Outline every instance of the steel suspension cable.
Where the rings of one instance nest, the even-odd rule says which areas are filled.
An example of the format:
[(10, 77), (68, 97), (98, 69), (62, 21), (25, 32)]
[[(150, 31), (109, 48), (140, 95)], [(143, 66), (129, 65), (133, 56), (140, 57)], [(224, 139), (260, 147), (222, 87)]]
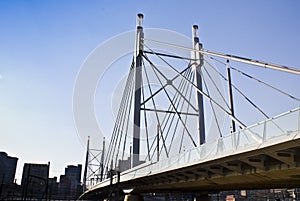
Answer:
[[(157, 94), (163, 90), (163, 87), (165, 87), (169, 84), (165, 84), (164, 86), (159, 89), (155, 92), (154, 91), (153, 95), (146, 99), (141, 105), (143, 105), (147, 103), (152, 97), (153, 96), (157, 95)], [(184, 72), (186, 71), (195, 63), (190, 63), (185, 69), (180, 72), (180, 74), (186, 73)], [(179, 77), (181, 76), (178, 74), (176, 74), (170, 81), (172, 82), (178, 78)], [(196, 111), (197, 111), (196, 107), (195, 110)]]
[[(130, 116), (132, 109), (131, 110), (132, 102), (134, 101), (132, 101), (134, 89), (133, 87), (133, 83), (130, 88), (131, 88), (131, 92), (129, 96), (130, 96), (129, 104), (128, 109), (129, 107), (129, 111), (127, 117), (126, 131), (125, 134), (123, 146), (122, 156), (122, 160), (124, 160), (124, 157), (126, 144), (128, 133), (129, 126), (130, 122)], [(132, 74), (132, 84), (133, 82), (133, 72)]]
[[(163, 120), (162, 125), (164, 125), (162, 131), (164, 133), (165, 133), (165, 139), (167, 139), (169, 135), (170, 131), (172, 127), (172, 122), (173, 122), (176, 115), (175, 113), (169, 113), (167, 114), (166, 112), (165, 116), (166, 117), (166, 122), (165, 120), (164, 122), (165, 118)], [(168, 151), (168, 155), (170, 153), (170, 149), (172, 144), (173, 138), (173, 137), (172, 137)], [(179, 120), (178, 118), (175, 125), (175, 129), (177, 128), (179, 121)], [(178, 98), (175, 99), (174, 96), (172, 101), (177, 102), (177, 100)], [(175, 95), (180, 98), (180, 97), (176, 91), (176, 94)], [(173, 107), (170, 105), (168, 110), (169, 110)], [(170, 119), (171, 115), (172, 117), (170, 121)], [(167, 130), (166, 132), (165, 132), (166, 128)], [(168, 125), (168, 129), (167, 128)], [(172, 135), (174, 136), (174, 134)]]
[[(177, 88), (173, 86), (173, 85), (172, 83), (168, 83), (169, 79), (168, 79), (164, 76), (163, 75), (164, 78), (167, 82), (167, 84), (165, 85), (162, 84), (162, 87), (164, 91), (166, 87), (167, 86), (169, 85), (174, 88), (172, 89), (175, 89), (175, 91), (179, 92)], [(151, 65), (151, 67), (155, 69), (155, 70), (161, 74), (163, 73), (148, 59), (150, 58), (148, 58), (144, 56), (144, 57)], [(193, 107), (196, 112), (197, 110), (193, 105), (189, 103), (191, 106), (192, 107)], [(188, 102), (186, 99), (187, 98), (183, 96), (179, 93), (182, 97), (183, 98)]]
[[(163, 124), (167, 116), (167, 121), (168, 121), (171, 115), (172, 114), (167, 115), (169, 114), (166, 114), (162, 122), (162, 124)], [(194, 63), (190, 63), (187, 68), (183, 71), (184, 73), (186, 70), (186, 69), (190, 70), (192, 68), (190, 68), (193, 64)], [(176, 130), (179, 120), (178, 118), (175, 126), (175, 128)], [(168, 135), (169, 131), (170, 131), (171, 125), (170, 125), (166, 135)], [(178, 77), (180, 75), (176, 75), (172, 80), (172, 81)], [(167, 122), (162, 130), (163, 130), (163, 133), (167, 125)], [(158, 54), (161, 56), (168, 56), (170, 55)], [(174, 119), (175, 115), (173, 115), (173, 117), (171, 121), (171, 123)], [(171, 105), (170, 105), (168, 110), (171, 110), (169, 109), (173, 106)], [(171, 141), (172, 143), (174, 135), (174, 133)], [(152, 149), (153, 143), (155, 142), (153, 142), (151, 146), (151, 150)], [(177, 92), (179, 91), (177, 91), (176, 95), (177, 94), (181, 94)], [(153, 53), (152, 52), (150, 53), (155, 54), (157, 53)], [(163, 89), (161, 88), (159, 91), (160, 91)], [(170, 146), (169, 148), (169, 153), (170, 151)], [(185, 131), (184, 129), (183, 134)], [(190, 102), (190, 100), (187, 101)], [(149, 53), (151, 52), (146, 52)], [(187, 119), (187, 116), (186, 117)], [(186, 120), (185, 121), (186, 123)]]
[[(118, 129), (120, 120), (122, 115), (121, 114), (123, 110), (123, 107), (120, 107), (118, 111), (117, 119), (116, 120), (112, 134), (112, 138), (109, 145), (108, 150), (107, 157), (106, 155), (104, 166), (108, 168), (109, 166), (110, 161), (113, 149), (113, 145), (115, 144), (115, 139), (117, 134), (116, 133)], [(124, 92), (122, 93), (126, 94), (126, 91), (128, 87), (126, 87), (129, 83), (131, 79), (130, 76), (129, 76), (128, 77), (125, 85)], [(130, 68), (129, 75), (130, 75), (131, 75), (134, 68), (134, 62), (133, 60)], [(122, 106), (126, 98), (125, 96), (122, 96), (121, 104)]]
[[(178, 117), (182, 123), (183, 123), (181, 116), (178, 112), (173, 103), (168, 93), (164, 87), (163, 89), (168, 99), (172, 105), (173, 108), (175, 112), (178, 116)], [(150, 64), (153, 69), (153, 70), (157, 78), (160, 83), (161, 86), (163, 86), (163, 84), (159, 78), (156, 71), (154, 69), (157, 69), (155, 65), (146, 57), (145, 57), (146, 59)], [(186, 126), (186, 125), (183, 124), (183, 126), (184, 126), (187, 131), (192, 142), (195, 147), (197, 146), (192, 137)], [(170, 85), (174, 87), (172, 88), (177, 88), (172, 85)], [(177, 73), (180, 73), (177, 71), (176, 69)], [(184, 76), (183, 77), (186, 79)], [(185, 98), (184, 96), (183, 98)]]
[[(175, 120), (174, 119), (176, 115), (175, 113), (166, 113), (163, 119), (162, 124), (162, 132), (165, 133), (165, 137), (166, 135), (165, 139), (167, 139), (171, 129), (172, 125), (171, 123)], [(180, 99), (180, 97), (177, 91), (175, 95), (172, 100), (172, 101), (177, 102), (178, 99)], [(172, 108), (172, 107), (173, 106), (169, 105), (168, 111)], [(181, 86), (182, 82), (180, 82), (179, 90), (180, 88), (181, 90)], [(176, 128), (178, 124), (178, 120), (175, 125)], [(169, 150), (170, 150), (171, 143), (170, 142)], [(167, 128), (168, 124), (169, 125), (168, 129)], [(170, 152), (170, 151), (168, 151), (168, 155)], [(166, 132), (165, 132), (166, 128), (167, 130)], [(170, 117), (172, 116), (172, 118)], [(169, 121), (170, 123), (168, 123)], [(171, 121), (170, 119), (171, 118)]]
[[(164, 131), (167, 125), (167, 122), (165, 125), (164, 122), (166, 120), (168, 121), (170, 117), (171, 113), (169, 113), (166, 111), (164, 112), (166, 113), (161, 123), (161, 125), (164, 125), (164, 128), (162, 130), (164, 134)], [(163, 87), (162, 87), (153, 94), (145, 101), (141, 104), (143, 105), (152, 98), (153, 98), (153, 96), (157, 95), (161, 90), (162, 92)], [(191, 70), (191, 65), (192, 67), (193, 63), (190, 63), (185, 69), (180, 72), (180, 74), (185, 74), (186, 72)], [(177, 74), (171, 79), (171, 83), (172, 82), (180, 76)], [(152, 150), (154, 143), (154, 141), (153, 141), (150, 147), (150, 150)], [(174, 96), (172, 101), (177, 100), (176, 96)], [(170, 105), (168, 109), (168, 111), (171, 109), (172, 105)], [(177, 96), (179, 94), (177, 90), (176, 92)], [(182, 82), (185, 80), (181, 79), (181, 83)], [(166, 85), (163, 86), (166, 87)], [(153, 157), (152, 155), (151, 159)], [(189, 113), (188, 115), (190, 115)], [(172, 119), (174, 119), (173, 117)]]
[[(149, 140), (148, 127), (147, 118), (147, 114), (145, 108), (146, 108), (146, 104), (145, 104), (141, 106), (145, 107), (144, 108), (144, 121), (146, 130), (147, 146), (147, 156), (150, 162), (150, 153)], [(144, 103), (145, 97), (144, 87), (142, 87), (142, 97), (144, 99), (142, 99)], [(146, 73), (146, 67), (144, 61), (143, 62), (142, 60), (143, 64), (145, 70), (142, 72)]]
[[(269, 119), (271, 118), (264, 112), (253, 102), (238, 88), (235, 85), (231, 84), (234, 89), (239, 93), (256, 109), (266, 118)], [(207, 62), (209, 66), (213, 68), (225, 81), (228, 81), (228, 79), (224, 76), (208, 62)], [(278, 125), (275, 122), (271, 121), (282, 133), (284, 133), (283, 129)], [(225, 62), (224, 65), (226, 65)]]
[[(226, 104), (228, 110), (229, 108), (230, 110), (230, 107), (227, 102), (225, 98), (222, 94), (219, 88), (210, 74), (205, 67), (204, 69), (208, 76), (210, 80), (213, 84), (218, 93), (221, 97), (224, 103)], [(204, 62), (206, 63), (206, 61), (204, 58)]]
[[(178, 93), (178, 89), (171, 84), (173, 83), (168, 84), (168, 81), (170, 81), (158, 68), (154, 65), (146, 55), (143, 55), (144, 57), (149, 63), (152, 67), (153, 68), (155, 68), (158, 73), (167, 81), (167, 85), (169, 85), (172, 86)], [(165, 60), (159, 55), (156, 54), (156, 52), (154, 52), (151, 48), (144, 44), (153, 54), (162, 60), (169, 66), (172, 68), (175, 68)], [(191, 107), (193, 107), (196, 112), (197, 110), (192, 104)], [(164, 91), (166, 89), (164, 88), (163, 87), (163, 86), (167, 86), (166, 85), (162, 85), (162, 87)], [(185, 99), (185, 98), (183, 95), (182, 97)], [(177, 73), (178, 74), (179, 74), (178, 70)], [(180, 75), (182, 76), (181, 73)], [(187, 99), (186, 101), (188, 102)]]
[[(166, 148), (165, 141), (162, 135), (161, 126), (157, 112), (157, 110), (153, 95), (152, 90), (150, 86), (150, 83), (148, 75), (146, 68), (145, 69), (145, 73), (148, 86), (149, 91), (152, 98), (151, 97), (153, 107), (154, 107), (156, 119), (159, 127), (159, 131), (156, 131), (161, 133), (161, 138), (162, 136), (163, 144), (167, 155), (167, 150)], [(159, 140), (158, 138), (157, 140)]]
[[(173, 141), (175, 137), (176, 131), (179, 124), (179, 118), (177, 118), (177, 119), (174, 130), (171, 140), (168, 153), (170, 153), (172, 145), (173, 145)], [(181, 90), (185, 97), (186, 96), (188, 92), (187, 82), (182, 79), (181, 78), (181, 83), (184, 82), (183, 86), (180, 88), (178, 89), (182, 89)], [(182, 96), (178, 96), (179, 98), (179, 99), (176, 104), (176, 108), (179, 108), (180, 102), (182, 102), (181, 104), (180, 111), (182, 111), (184, 106), (185, 101), (180, 97)], [(169, 128), (166, 134), (167, 135), (169, 135), (169, 132), (171, 128), (172, 122), (173, 122), (176, 115), (174, 113), (171, 122), (170, 120)], [(192, 74), (190, 69), (189, 71), (186, 71), (188, 75), (187, 74), (187, 78), (191, 79), (190, 78)], [(188, 115), (185, 115), (185, 120), (187, 120), (186, 119)], [(189, 107), (189, 104), (187, 104), (188, 109)], [(184, 120), (184, 124), (186, 124), (186, 121), (185, 122)], [(188, 110), (186, 111), (188, 114)], [(190, 99), (189, 100), (190, 102)]]
[[(185, 130), (183, 130), (181, 137), (179, 149), (179, 152), (177, 153), (181, 153), (181, 151), (183, 143), (183, 139), (185, 134)], [(193, 90), (193, 86), (190, 86), (189, 100), (191, 100)], [(194, 80), (195, 74), (193, 73), (191, 73), (191, 78), (189, 79)], [(185, 116), (184, 123), (185, 125), (187, 122), (187, 116)], [(188, 104), (187, 107), (187, 111), (188, 113), (190, 107)]]
[[(211, 101), (208, 102), (210, 102), (211, 110), (212, 108), (214, 118), (216, 122), (220, 137), (222, 137), (222, 133), (220, 127), (216, 114), (214, 107)], [(202, 70), (201, 73), (202, 77), (206, 90), (208, 95), (210, 96), (210, 93), (206, 82), (203, 75)], [(207, 71), (204, 66), (201, 68), (204, 68), (206, 72), (209, 76), (210, 77), (209, 73)]]
[[(232, 83), (232, 87), (244, 98), (256, 109), (264, 116), (267, 118), (269, 118), (267, 114), (263, 111), (252, 101), (237, 87), (233, 84)], [(213, 69), (226, 81), (228, 81), (228, 79), (224, 76), (211, 64), (207, 61), (205, 62)]]
[[(120, 108), (122, 108), (121, 118), (120, 118), (121, 120), (118, 127), (117, 132), (117, 139), (116, 139), (114, 148), (113, 155), (115, 155), (115, 166), (117, 165), (117, 161), (120, 149), (120, 145), (122, 140), (122, 134), (124, 129), (125, 121), (127, 120), (125, 120), (128, 109), (131, 109), (128, 107), (128, 103), (132, 96), (130, 93), (132, 90), (131, 91), (131, 86), (133, 75), (132, 71), (131, 71), (128, 77), (129, 79), (128, 85), (126, 85), (125, 90), (124, 96), (125, 98), (124, 104), (121, 103)], [(116, 151), (116, 155), (114, 154)]]
[[(126, 127), (126, 131), (127, 131), (129, 124), (129, 119), (131, 108), (131, 103), (133, 91), (132, 82), (133, 84), (133, 71), (131, 71), (129, 76), (131, 76), (131, 83), (130, 81), (127, 90), (127, 96), (125, 104), (123, 106), (125, 109), (123, 116), (118, 134), (119, 135), (120, 135), (115, 158), (115, 165), (117, 165), (117, 162), (121, 145), (122, 137), (124, 130), (125, 122), (127, 122)], [(127, 132), (125, 132), (124, 141), (125, 145), (126, 144), (127, 134)], [(123, 148), (123, 152), (124, 154), (125, 147), (124, 145)], [(127, 116), (127, 120), (125, 119)], [(128, 115), (127, 113), (128, 110)], [(123, 158), (123, 155), (122, 156)]]
[[(170, 113), (166, 113), (161, 124), (161, 127), (164, 127), (161, 129), (163, 134), (164, 132), (165, 134), (165, 130), (171, 115), (173, 115), (173, 117), (171, 121), (173, 121), (173, 120), (175, 116), (174, 115), (176, 114), (172, 113), (172, 114)], [(172, 100), (174, 103), (174, 101), (177, 102), (179, 96), (177, 91), (176, 93)], [(166, 134), (166, 137), (163, 139), (166, 139), (168, 137), (170, 129), (171, 129), (172, 124), (170, 122), (169, 124), (169, 128)], [(181, 90), (182, 83), (184, 80), (182, 79), (179, 85), (180, 85), (179, 90)], [(190, 68), (188, 68), (188, 70), (183, 72), (186, 73), (186, 72), (188, 73), (190, 72)], [(154, 144), (154, 140), (151, 145), (151, 149), (150, 147), (151, 150)], [(171, 110), (169, 109), (173, 106), (169, 106), (168, 110)], [(151, 158), (153, 158), (154, 154), (154, 152), (152, 156)], [(163, 149), (160, 149), (160, 153), (162, 150)], [(174, 129), (176, 129), (176, 124), (175, 127)], [(169, 151), (168, 151), (169, 154), (171, 152)], [(179, 104), (178, 102), (177, 105)], [(167, 122), (166, 120), (167, 118)], [(169, 149), (170, 150), (170, 146)], [(171, 141), (172, 143), (172, 140)]]
[[(166, 128), (167, 124), (167, 123), (169, 120), (172, 114), (172, 118), (171, 123), (174, 119), (176, 114), (174, 113), (168, 113), (167, 115), (167, 112), (163, 119), (162, 124), (163, 125), (164, 123), (163, 132), (164, 132)], [(179, 104), (177, 100), (180, 99), (181, 96), (177, 93), (176, 93), (173, 99), (174, 102), (177, 102), (177, 107), (178, 105)], [(183, 78), (180, 83), (179, 87), (180, 91), (182, 87), (182, 83), (184, 82)], [(190, 74), (190, 69), (188, 69), (188, 70), (183, 73), (187, 74)], [(170, 126), (172, 125), (170, 125), (166, 135), (168, 135), (169, 131), (171, 127)], [(168, 109), (169, 111), (172, 107), (172, 106), (171, 104)], [(177, 125), (179, 121), (179, 120), (178, 118), (176, 124)], [(151, 150), (152, 149), (153, 143), (155, 142), (153, 142), (151, 146)], [(170, 146), (169, 149), (168, 153), (170, 153)], [(170, 144), (172, 144), (172, 139), (171, 142)], [(189, 108), (189, 105), (188, 106)], [(174, 137), (174, 134), (173, 135)]]
[[(166, 120), (167, 115), (169, 118), (170, 116), (170, 114), (166, 113), (161, 123), (163, 125), (165, 120)], [(154, 96), (157, 94), (162, 90), (162, 86), (160, 89), (156, 91), (153, 95)], [(175, 93), (177, 94), (173, 97), (173, 101), (176, 101), (178, 93)], [(167, 110), (168, 111), (172, 108), (171, 104)], [(181, 81), (179, 85), (179, 88), (181, 88), (182, 80)], [(174, 77), (171, 81), (173, 82), (175, 78)], [(166, 84), (163, 86), (165, 87), (168, 85)], [(150, 96), (147, 100), (152, 97)], [(187, 71), (183, 71), (183, 73), (185, 72)], [(144, 104), (146, 102), (145, 100)], [(164, 132), (164, 127), (163, 130)], [(167, 120), (168, 122), (168, 119)]]
[(186, 50), (199, 52), (203, 54), (214, 56), (222, 58), (229, 59), (236, 61), (261, 67), (265, 68), (269, 68), (275, 70), (277, 70), (294, 74), (296, 74), (300, 75), (300, 69), (289, 67), (281, 65), (274, 64), (256, 60), (242, 57), (238, 56), (220, 53), (210, 51), (201, 49), (202, 50), (196, 50), (192, 48), (182, 46), (168, 43), (158, 41), (150, 39), (145, 39), (145, 38), (142, 40), (153, 42), (158, 44), (162, 44), (164, 45)]
[[(179, 93), (178, 94), (177, 90), (172, 100), (176, 105), (178, 108), (178, 106), (180, 103), (180, 102), (182, 99)], [(185, 88), (186, 82), (185, 84), (183, 79), (182, 78), (178, 87), (179, 91), (183, 90)], [(170, 118), (171, 114), (166, 114), (162, 122), (162, 124), (168, 124), (164, 122), (166, 121), (164, 120), (166, 120), (167, 123), (169, 121), (169, 116)], [(168, 108), (168, 111), (171, 110), (172, 106), (171, 103)], [(191, 72), (189, 71), (185, 71), (185, 73), (189, 74)], [(174, 118), (172, 118), (171, 122), (172, 122)], [(173, 117), (174, 115), (176, 113), (173, 113)], [(166, 118), (167, 116), (168, 118)]]
[[(180, 99), (180, 94), (176, 91), (175, 95), (172, 100), (173, 102), (177, 102), (178, 99)], [(178, 88), (180, 92), (182, 89), (184, 80), (181, 80), (179, 85)], [(166, 114), (162, 122), (163, 125), (165, 120), (168, 121), (168, 119), (166, 119), (167, 115), (168, 114)], [(171, 104), (170, 104), (167, 110), (167, 111), (171, 110), (172, 107)], [(187, 73), (187, 74), (191, 72), (189, 70), (184, 72), (184, 74)], [(169, 114), (168, 117), (170, 116)]]
[[(162, 120), (161, 124), (164, 125), (162, 129), (163, 134), (164, 133), (167, 125), (172, 114), (172, 119), (171, 121), (172, 123), (175, 117), (175, 113), (166, 113), (164, 116), (163, 120)], [(181, 96), (176, 92), (175, 96), (174, 96), (172, 101), (177, 102), (178, 98), (179, 100)], [(182, 78), (178, 87), (180, 91), (181, 90), (183, 86), (184, 81)], [(190, 73), (190, 69), (187, 69), (189, 70), (183, 72), (183, 74), (188, 74)], [(172, 106), (170, 104), (167, 110), (167, 111), (171, 110)], [(150, 147), (151, 150), (154, 144), (154, 140), (151, 145), (151, 149)], [(179, 119), (178, 118), (176, 124), (178, 124)], [(151, 158), (155, 155), (153, 154)], [(168, 132), (169, 132), (168, 130), (167, 134), (168, 136)], [(168, 153), (170, 152), (169, 150)], [(178, 106), (178, 103), (177, 104)]]
[[(250, 79), (252, 79), (268, 87), (269, 87), (274, 90), (295, 100), (299, 102), (300, 102), (300, 99), (281, 90), (265, 82), (250, 75), (230, 65), (229, 67), (233, 70), (234, 70), (239, 73)], [(212, 57), (210, 57), (214, 60), (222, 64), (226, 65), (225, 63), (219, 60)]]
[[(246, 128), (246, 126), (241, 122), (237, 119), (229, 112), (222, 106), (217, 102), (210, 97), (205, 93), (198, 88), (195, 84), (190, 81), (189, 81), (195, 88), (196, 90), (206, 98), (209, 100), (210, 100), (222, 110), (233, 120), (242, 128)], [(164, 62), (174, 71), (180, 76), (184, 78), (185, 80), (186, 78), (184, 76), (180, 74), (180, 72), (167, 62), (161, 57), (158, 54), (157, 57), (158, 57)], [(193, 49), (192, 49), (193, 51), (195, 50)]]
[[(150, 162), (150, 154), (149, 139), (148, 127), (147, 118), (147, 114), (145, 109), (145, 105), (143, 105), (144, 109), (143, 111), (144, 113), (144, 122), (146, 131), (147, 145), (147, 155), (146, 159), (145, 160), (147, 159), (147, 156), (148, 158)], [(145, 99), (144, 88), (142, 88), (142, 95), (144, 101)]]

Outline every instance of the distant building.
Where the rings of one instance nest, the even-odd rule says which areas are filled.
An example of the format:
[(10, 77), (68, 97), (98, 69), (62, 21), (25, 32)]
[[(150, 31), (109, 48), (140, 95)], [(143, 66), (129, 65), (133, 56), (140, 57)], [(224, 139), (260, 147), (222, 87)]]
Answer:
[(47, 191), (48, 186), (49, 168), (49, 164), (35, 164), (25, 163), (23, 169), (22, 179), (21, 183), (22, 191), (22, 195), (23, 199), (40, 198), (38, 199), (46, 198), (48, 191)]
[(15, 173), (16, 173), (16, 169), (18, 158), (14, 157), (11, 157), (7, 155), (8, 154), (4, 152), (0, 152), (0, 183), (3, 184), (10, 184), (14, 183)]
[(79, 164), (78, 166), (70, 165), (66, 167), (68, 168), (65, 168), (65, 176), (72, 179), (72, 183), (73, 182), (76, 184), (80, 184), (81, 180), (81, 177), (82, 165)]
[(68, 165), (65, 169), (65, 174), (60, 176), (60, 180), (59, 185), (60, 194), (64, 196), (63, 198), (66, 199), (76, 199), (82, 192), (81, 179), (82, 165), (79, 164), (78, 166), (70, 165)]
[(49, 178), (48, 181), (48, 199), (51, 200), (59, 200), (61, 198), (59, 192), (59, 187), (58, 189), (59, 183), (57, 181), (57, 177), (53, 177), (55, 178)]
[(16, 170), (16, 169), (18, 158), (8, 156), (7, 153), (3, 152), (0, 152), (0, 200), (10, 200), (16, 194), (17, 194), (18, 189), (17, 188), (17, 183), (16, 185), (14, 181)]

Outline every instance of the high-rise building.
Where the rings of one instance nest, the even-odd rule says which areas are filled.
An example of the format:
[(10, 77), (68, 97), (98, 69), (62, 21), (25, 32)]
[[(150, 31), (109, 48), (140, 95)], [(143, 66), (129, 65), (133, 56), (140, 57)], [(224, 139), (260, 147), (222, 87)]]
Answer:
[(65, 199), (70, 198), (70, 199), (75, 198), (79, 197), (78, 196), (82, 191), (81, 183), (81, 179), (82, 165), (79, 164), (78, 166), (70, 165), (68, 165), (65, 169), (65, 174), (60, 176), (59, 188), (61, 193), (61, 194), (65, 195), (64, 197)]
[(0, 182), (3, 184), (10, 184), (14, 183), (15, 173), (16, 173), (16, 169), (18, 158), (14, 157), (11, 157), (7, 155), (8, 154), (4, 152), (0, 152)]
[(57, 181), (57, 177), (52, 177), (54, 178), (49, 178), (48, 181), (48, 199), (51, 200), (59, 200), (61, 198), (59, 192), (59, 188), (58, 190), (59, 183)]
[(65, 169), (65, 176), (72, 179), (73, 182), (77, 184), (80, 184), (81, 178), (82, 165), (79, 164), (78, 166), (70, 165), (68, 165)]
[(26, 198), (45, 198), (45, 195), (46, 197), (48, 191), (47, 187), (49, 174), (49, 163), (47, 164), (35, 164), (25, 163), (23, 169), (22, 179), (21, 183), (22, 189), (22, 196), (26, 201)]

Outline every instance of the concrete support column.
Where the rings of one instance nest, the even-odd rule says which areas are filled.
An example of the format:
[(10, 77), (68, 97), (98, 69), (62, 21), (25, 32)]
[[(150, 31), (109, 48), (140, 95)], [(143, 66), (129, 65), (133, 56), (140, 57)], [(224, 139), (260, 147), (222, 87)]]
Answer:
[(201, 196), (196, 196), (194, 197), (194, 201), (211, 201), (212, 200), (210, 196), (208, 195), (199, 195)]
[(142, 196), (138, 194), (128, 194), (126, 195), (125, 196), (124, 201), (144, 201), (143, 196)]

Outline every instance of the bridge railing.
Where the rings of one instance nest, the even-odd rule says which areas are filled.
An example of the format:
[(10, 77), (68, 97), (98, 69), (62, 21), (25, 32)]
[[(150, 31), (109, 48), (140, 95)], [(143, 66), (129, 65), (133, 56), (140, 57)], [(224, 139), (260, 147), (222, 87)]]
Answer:
[[(193, 163), (205, 162), (217, 158), (224, 157), (227, 155), (235, 154), (251, 150), (255, 148), (261, 148), (286, 141), (292, 140), (299, 133), (300, 127), (300, 108), (297, 108), (290, 111), (255, 124), (244, 129), (217, 139), (216, 141), (208, 143), (190, 150), (185, 151), (178, 155), (162, 160), (141, 166), (142, 167), (134, 171), (134, 175), (136, 176), (149, 174), (167, 169), (177, 168), (181, 166), (187, 166)], [(132, 174), (131, 170), (124, 172), (124, 176), (127, 174)]]
[[(207, 143), (193, 149), (185, 151), (175, 156), (170, 157), (163, 160), (144, 163), (134, 168), (121, 173), (120, 182), (125, 181), (170, 170), (201, 163), (235, 154), (241, 153), (273, 145), (300, 138), (300, 108), (297, 108), (282, 114), (258, 123), (245, 129), (224, 136), (213, 142)], [(105, 181), (97, 185), (100, 186), (104, 186), (109, 185), (109, 181)]]

